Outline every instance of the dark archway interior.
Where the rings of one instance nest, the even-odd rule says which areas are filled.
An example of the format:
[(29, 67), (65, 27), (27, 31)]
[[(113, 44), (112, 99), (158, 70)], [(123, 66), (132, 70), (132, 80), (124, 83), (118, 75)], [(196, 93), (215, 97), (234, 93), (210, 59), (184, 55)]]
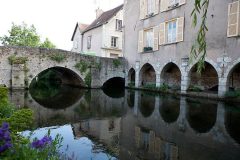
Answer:
[(110, 97), (115, 98), (119, 98), (124, 97), (125, 93), (125, 79), (120, 77), (115, 77), (110, 79), (104, 83), (102, 88), (104, 93)]
[(140, 72), (140, 86), (149, 86), (147, 85), (155, 86), (156, 84), (156, 73), (152, 65), (151, 65), (147, 63), (148, 64), (145, 64), (142, 68)]
[(161, 77), (162, 83), (167, 84), (170, 88), (175, 89), (179, 89), (180, 91), (181, 85), (181, 72), (177, 65), (173, 63), (170, 63), (166, 65), (163, 70), (161, 74)]
[(175, 98), (171, 97), (164, 97), (161, 99), (162, 103), (159, 109), (160, 109), (160, 113), (163, 120), (167, 123), (174, 123), (178, 119), (180, 112), (180, 99)]
[(31, 83), (29, 89), (31, 95), (33, 99), (41, 105), (47, 108), (51, 108), (60, 109), (69, 107), (78, 101), (82, 96), (84, 92), (84, 91), (79, 88), (79, 87), (84, 86), (83, 80), (74, 72), (66, 68), (60, 67), (54, 67), (43, 71), (34, 78)]
[(193, 129), (199, 133), (206, 133), (211, 130), (211, 128), (215, 125), (216, 121), (217, 113), (217, 103), (212, 102), (202, 103), (201, 102), (190, 99), (187, 99), (188, 108), (187, 113), (187, 118), (190, 125)]
[(155, 105), (155, 97), (150, 94), (148, 95), (147, 91), (146, 93), (142, 93), (141, 96), (140, 107), (140, 111), (142, 115), (146, 118), (150, 116), (151, 116), (154, 111)]
[(127, 94), (127, 102), (129, 107), (132, 108), (134, 107), (134, 102), (135, 104), (134, 100), (135, 102), (135, 91), (131, 90), (129, 90)]
[(226, 108), (225, 119), (225, 126), (227, 131), (232, 138), (239, 144), (240, 144), (240, 126), (239, 128), (240, 124), (240, 109), (238, 104), (234, 104), (236, 105), (227, 106)]
[(129, 70), (128, 77), (128, 83), (132, 84), (131, 85), (135, 84), (135, 77), (136, 73), (134, 69), (133, 68)]
[(230, 73), (228, 77), (228, 81), (229, 89), (232, 90), (240, 90), (240, 63), (237, 65), (236, 65)]
[(210, 91), (217, 92), (218, 90), (218, 76), (217, 72), (211, 64), (207, 62), (204, 63), (204, 68), (200, 75), (200, 73), (197, 72), (197, 64), (191, 69), (190, 74), (190, 90), (196, 88), (199, 90), (204, 91)]

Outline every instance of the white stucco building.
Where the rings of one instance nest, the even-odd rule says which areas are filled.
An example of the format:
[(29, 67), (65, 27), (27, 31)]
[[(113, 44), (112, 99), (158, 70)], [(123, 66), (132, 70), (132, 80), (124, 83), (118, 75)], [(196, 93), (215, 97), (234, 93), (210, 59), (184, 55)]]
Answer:
[(99, 9), (96, 10), (96, 19), (89, 25), (88, 25), (77, 23), (71, 40), (73, 41), (73, 46), (72, 51), (82, 53), (80, 54), (85, 54), (104, 57), (109, 57), (114, 58), (121, 57), (123, 56), (122, 51), (123, 46), (122, 39), (123, 34), (122, 30), (123, 22), (123, 5), (120, 5), (120, 6), (105, 12)]

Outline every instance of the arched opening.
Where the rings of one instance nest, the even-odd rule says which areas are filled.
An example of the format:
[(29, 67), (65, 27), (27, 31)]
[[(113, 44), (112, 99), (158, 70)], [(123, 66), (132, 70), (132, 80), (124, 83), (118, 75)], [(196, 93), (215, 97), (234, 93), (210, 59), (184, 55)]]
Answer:
[(148, 95), (148, 92), (145, 92), (141, 93), (140, 107), (140, 111), (142, 115), (146, 118), (151, 116), (154, 111), (155, 105), (155, 96), (153, 96), (150, 92)]
[(195, 100), (189, 99), (187, 99), (187, 103), (188, 107), (187, 112), (187, 119), (192, 129), (199, 133), (205, 133), (209, 132), (216, 122), (217, 112), (217, 104), (213, 102), (209, 102), (203, 103)]
[(144, 65), (140, 71), (139, 82), (140, 86), (145, 87), (155, 87), (156, 85), (156, 73), (153, 67), (153, 66), (148, 63)]
[(199, 91), (212, 92), (217, 93), (218, 91), (218, 76), (217, 72), (213, 66), (209, 63), (208, 62), (204, 62), (204, 68), (201, 73), (198, 73), (197, 70), (197, 64), (195, 64), (192, 68), (189, 73), (190, 81), (189, 91)]
[(162, 100), (162, 103), (159, 109), (162, 119), (167, 123), (174, 123), (178, 119), (180, 112), (180, 99), (172, 97), (162, 97), (161, 102)]
[(175, 64), (171, 62), (172, 63), (168, 63), (163, 69), (161, 75), (161, 84), (167, 85), (170, 89), (176, 90), (180, 90), (181, 88), (181, 72), (178, 66)]
[(128, 86), (130, 87), (134, 87), (135, 85), (135, 77), (136, 73), (134, 69), (132, 68), (131, 68), (128, 73)]
[(125, 79), (120, 77), (115, 77), (113, 78), (112, 78), (108, 80), (104, 83), (102, 88), (104, 93), (108, 96), (114, 98), (119, 98), (124, 97), (125, 93), (124, 88), (125, 90)]
[(227, 85), (229, 86), (229, 90), (232, 91), (236, 91), (240, 90), (240, 63), (236, 65), (230, 72), (228, 76), (228, 83)]
[(227, 105), (226, 109), (225, 118), (225, 126), (227, 131), (232, 138), (239, 144), (240, 144), (240, 126), (239, 128), (240, 124), (240, 109), (238, 104), (234, 104), (236, 105)]
[(69, 107), (77, 102), (83, 95), (85, 91), (79, 88), (80, 87), (84, 87), (84, 83), (83, 81), (76, 73), (69, 69), (61, 67), (54, 67), (45, 70), (38, 74), (32, 81), (29, 88), (30, 93), (33, 99), (37, 102), (44, 107), (49, 108), (61, 109)]

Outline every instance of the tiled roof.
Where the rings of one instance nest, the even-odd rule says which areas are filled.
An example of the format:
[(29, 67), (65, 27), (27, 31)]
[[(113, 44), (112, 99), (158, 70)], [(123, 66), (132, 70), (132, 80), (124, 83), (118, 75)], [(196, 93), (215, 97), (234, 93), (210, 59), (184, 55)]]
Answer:
[(98, 27), (103, 25), (103, 24), (108, 22), (108, 20), (109, 20), (123, 8), (123, 4), (115, 8), (108, 11), (104, 12), (96, 19), (83, 31), (83, 33)]
[(72, 41), (73, 41), (77, 28), (79, 28), (81, 33), (90, 25), (80, 23), (78, 22), (75, 27), (71, 40)]

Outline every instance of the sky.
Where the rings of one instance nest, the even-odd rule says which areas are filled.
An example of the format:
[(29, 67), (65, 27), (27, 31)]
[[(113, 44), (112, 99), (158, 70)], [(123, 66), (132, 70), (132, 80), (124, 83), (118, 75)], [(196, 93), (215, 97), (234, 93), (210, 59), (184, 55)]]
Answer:
[(13, 22), (16, 24), (20, 24), (24, 22), (29, 25), (33, 24), (36, 28), (38, 33), (41, 37), (42, 41), (47, 37), (60, 49), (71, 50), (72, 46), (71, 38), (76, 24), (78, 22), (89, 24), (94, 20), (96, 16), (95, 11), (98, 7), (105, 11), (113, 8), (123, 3), (123, 0), (4, 0), (1, 1), (0, 18), (0, 36), (8, 35), (8, 31), (11, 27)]

